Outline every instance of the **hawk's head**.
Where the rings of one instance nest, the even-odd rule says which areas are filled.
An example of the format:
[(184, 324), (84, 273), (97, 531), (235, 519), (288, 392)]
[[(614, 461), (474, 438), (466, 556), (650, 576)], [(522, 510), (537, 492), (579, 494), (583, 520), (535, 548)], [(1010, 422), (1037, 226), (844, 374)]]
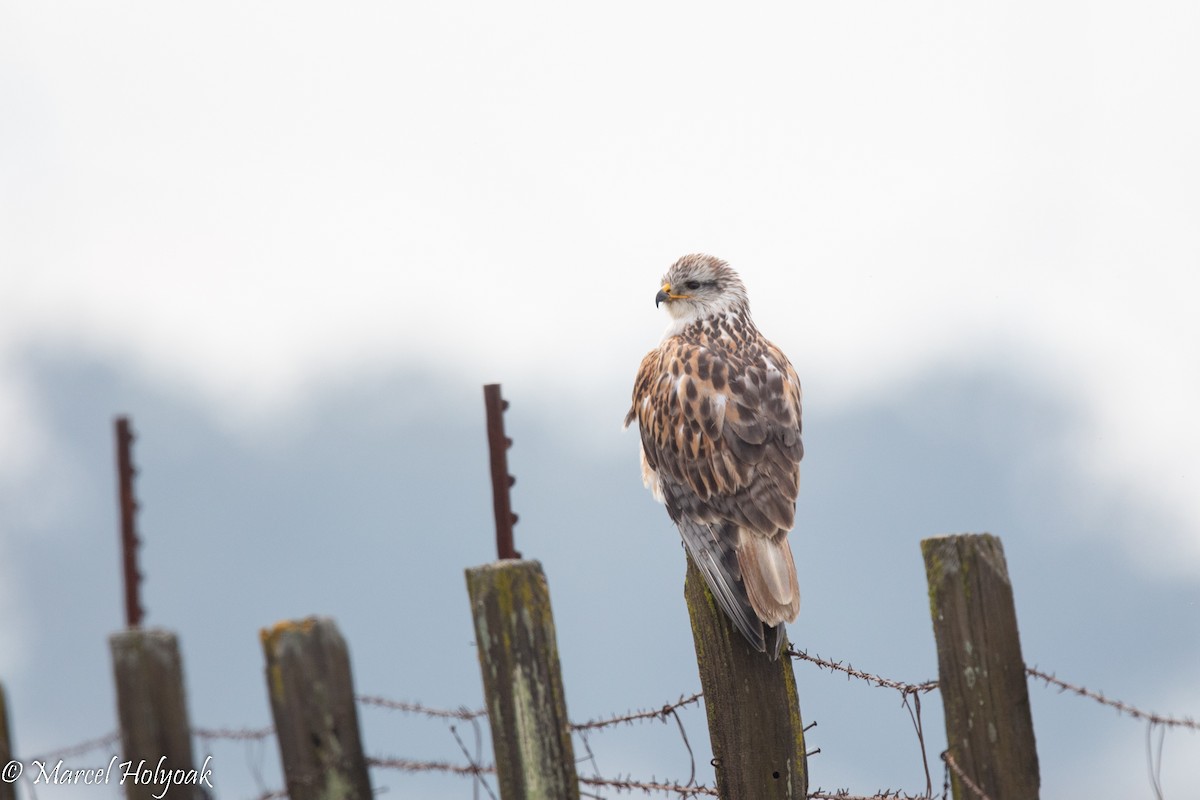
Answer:
[(664, 274), (662, 287), (655, 297), (656, 305), (665, 303), (668, 311), (675, 320), (687, 322), (747, 310), (748, 302), (745, 287), (737, 273), (722, 260), (705, 254), (691, 254), (681, 258)]

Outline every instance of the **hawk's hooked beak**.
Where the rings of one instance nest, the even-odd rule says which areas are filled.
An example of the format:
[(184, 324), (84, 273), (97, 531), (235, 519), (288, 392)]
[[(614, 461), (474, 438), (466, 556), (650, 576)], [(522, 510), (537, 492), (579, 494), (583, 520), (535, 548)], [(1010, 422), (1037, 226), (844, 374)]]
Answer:
[(672, 294), (670, 284), (664, 284), (661, 290), (656, 295), (655, 299), (656, 309), (662, 302), (680, 299), (685, 299), (689, 296), (685, 295)]

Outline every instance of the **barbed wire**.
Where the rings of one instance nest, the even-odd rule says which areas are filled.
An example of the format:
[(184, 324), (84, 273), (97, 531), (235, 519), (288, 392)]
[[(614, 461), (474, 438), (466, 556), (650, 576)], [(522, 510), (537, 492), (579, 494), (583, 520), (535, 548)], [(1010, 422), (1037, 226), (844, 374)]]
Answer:
[(640, 791), (646, 794), (654, 792), (665, 792), (674, 793), (683, 798), (703, 796), (717, 796), (717, 789), (701, 784), (683, 784), (676, 781), (666, 780), (659, 780), (653, 777), (648, 781), (635, 781), (631, 777), (623, 778), (619, 777), (615, 778), (584, 777), (580, 776), (579, 783), (593, 787), (613, 790), (619, 792), (629, 792)]
[(818, 788), (807, 795), (808, 800), (935, 800), (931, 795), (923, 794), (910, 794), (900, 790), (883, 789), (872, 795), (861, 795), (853, 794), (844, 789), (829, 791)]
[[(1163, 800), (1163, 793), (1161, 772), (1162, 768), (1162, 753), (1166, 730), (1152, 721), (1147, 724), (1146, 739), (1146, 750), (1147, 766), (1152, 790), (1156, 800)], [(1157, 728), (1159, 735), (1157, 745), (1157, 754), (1153, 741), (1153, 734)]]
[(1059, 688), (1061, 692), (1070, 692), (1093, 700), (1099, 703), (1116, 709), (1121, 713), (1165, 727), (1181, 727), (1200, 731), (1200, 724), (1190, 717), (1165, 716), (1152, 712), (1148, 712), (1123, 702), (1106, 697), (1103, 693), (1095, 692), (1084, 687), (1072, 684), (1058, 678), (1054, 674), (1044, 672), (1034, 667), (1025, 666), (1027, 674)]
[(114, 745), (120, 740), (120, 734), (115, 730), (102, 736), (87, 740), (43, 754), (34, 756), (23, 760), (29, 762), (37, 761), (44, 764), (70, 758)]
[(675, 711), (680, 708), (697, 703), (703, 698), (703, 692), (698, 692), (691, 695), (681, 695), (679, 700), (674, 703), (666, 704), (660, 708), (632, 711), (622, 715), (614, 715), (594, 719), (581, 723), (572, 723), (571, 728), (574, 731), (592, 730), (622, 724), (631, 724), (637, 721), (655, 719), (665, 722), (667, 718)]
[(871, 684), (881, 687), (888, 687), (899, 691), (905, 695), (930, 692), (938, 688), (938, 680), (932, 680), (917, 684), (905, 683), (860, 670), (847, 663), (825, 659), (817, 655), (811, 655), (804, 649), (790, 648), (784, 653), (794, 659), (798, 659), (812, 663), (821, 668), (845, 673), (848, 677), (857, 678)]
[(966, 788), (971, 791), (978, 800), (990, 800), (989, 796), (984, 792), (982, 788), (969, 777), (958, 765), (948, 750), (941, 752), (941, 758), (947, 766), (963, 783)]
[(192, 733), (199, 738), (210, 740), (259, 740), (271, 737), (276, 733), (273, 727), (258, 728), (192, 728)]
[[(1026, 666), (1026, 674), (1064, 693), (1071, 693), (1115, 709), (1120, 713), (1149, 723), (1151, 729), (1180, 728), (1200, 731), (1200, 723), (1191, 717), (1167, 715), (1145, 710), (1088, 688), (1068, 682), (1038, 668)], [(669, 793), (685, 798), (716, 795), (716, 788), (695, 783), (695, 761), (692, 755), (692, 777), (687, 783), (662, 779), (636, 780), (631, 775), (608, 778), (597, 775), (578, 777), (581, 785), (618, 792)], [(589, 732), (653, 719), (665, 723), (674, 717), (690, 756), (691, 748), (677, 711), (699, 703), (704, 693), (695, 691), (660, 707), (609, 715), (571, 724), (571, 730), (584, 736)], [(903, 682), (859, 669), (846, 662), (824, 658), (803, 649), (788, 648), (788, 657), (880, 687), (892, 688), (906, 698), (930, 692), (938, 688), (937, 680), (914, 683)], [(468, 764), (389, 757), (367, 757), (368, 766), (407, 772), (439, 772), (477, 778), (496, 773), (495, 765), (476, 763), (455, 732), (460, 748), (467, 757)], [(463, 706), (453, 709), (431, 707), (418, 702), (400, 701), (376, 695), (357, 695), (356, 700), (362, 704), (434, 719), (471, 721), (477, 727), (479, 719), (487, 716), (486, 708), (473, 710)], [(827, 790), (818, 787), (807, 795), (810, 800), (933, 800), (932, 789), (923, 794), (909, 794), (898, 790), (884, 789), (872, 795), (851, 794), (847, 789)], [(195, 727), (191, 732), (200, 739), (250, 742), (263, 740), (275, 735), (274, 727), (212, 728)], [(49, 763), (116, 745), (121, 737), (116, 731), (27, 759)], [(947, 781), (951, 771), (981, 800), (988, 800), (987, 795), (961, 769), (948, 752), (940, 754), (947, 771)], [(266, 791), (254, 800), (276, 800), (287, 797), (283, 791)], [(920, 738), (919, 718), (913, 718)]]
[(411, 773), (428, 772), (442, 772), (465, 776), (474, 776), (484, 774), (496, 774), (496, 769), (494, 765), (457, 764), (444, 761), (425, 761), (396, 757), (366, 757), (367, 766), (384, 769), (388, 769)]
[(454, 709), (442, 709), (429, 707), (417, 702), (398, 701), (375, 695), (358, 695), (355, 700), (365, 705), (371, 705), (401, 712), (416, 714), (432, 718), (441, 718), (458, 719), (467, 721), (488, 715), (486, 709), (471, 710), (464, 706)]

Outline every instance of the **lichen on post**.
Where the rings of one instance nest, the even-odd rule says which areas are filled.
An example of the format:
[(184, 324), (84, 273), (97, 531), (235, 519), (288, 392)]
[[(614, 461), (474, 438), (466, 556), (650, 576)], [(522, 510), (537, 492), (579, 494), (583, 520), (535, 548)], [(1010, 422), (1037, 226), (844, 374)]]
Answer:
[[(929, 538), (920, 542), (927, 574), (930, 608), (938, 654), (940, 692), (943, 700), (949, 752), (957, 766), (991, 798), (1038, 798), (1040, 778), (1024, 662), (1021, 652), (1012, 588), (1000, 539), (989, 534), (964, 534)], [(974, 797), (953, 772), (951, 778), (955, 798)]]
[(333, 620), (327, 617), (311, 617), (301, 620), (282, 622), (260, 633), (266, 664), (266, 681), (290, 800), (372, 800), (373, 795), (361, 742), (348, 649)]
[(580, 796), (548, 588), (540, 563), (533, 560), (505, 560), (465, 570), (495, 755), (500, 794), (502, 800), (576, 800)]
[(684, 593), (690, 615), (713, 752), (718, 794), (724, 800), (798, 800), (808, 795), (808, 779), (804, 732), (791, 658), (772, 659), (752, 647), (719, 608), (710, 590), (689, 557)]

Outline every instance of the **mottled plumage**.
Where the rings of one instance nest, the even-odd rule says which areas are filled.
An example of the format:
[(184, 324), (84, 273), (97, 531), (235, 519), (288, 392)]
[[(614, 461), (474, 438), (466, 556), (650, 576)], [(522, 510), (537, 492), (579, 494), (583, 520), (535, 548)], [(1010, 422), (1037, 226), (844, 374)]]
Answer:
[(776, 658), (784, 640), (783, 622), (795, 620), (799, 606), (799, 591), (787, 534), (793, 526), (802, 454), (800, 383), (790, 362), (753, 324), (742, 279), (723, 261), (707, 255), (688, 255), (676, 262), (665, 275), (655, 304), (665, 303), (673, 321), (658, 348), (645, 355), (638, 372), (626, 426), (636, 420), (641, 434), (643, 480), (679, 528), (684, 544), (721, 606), (752, 645)]

